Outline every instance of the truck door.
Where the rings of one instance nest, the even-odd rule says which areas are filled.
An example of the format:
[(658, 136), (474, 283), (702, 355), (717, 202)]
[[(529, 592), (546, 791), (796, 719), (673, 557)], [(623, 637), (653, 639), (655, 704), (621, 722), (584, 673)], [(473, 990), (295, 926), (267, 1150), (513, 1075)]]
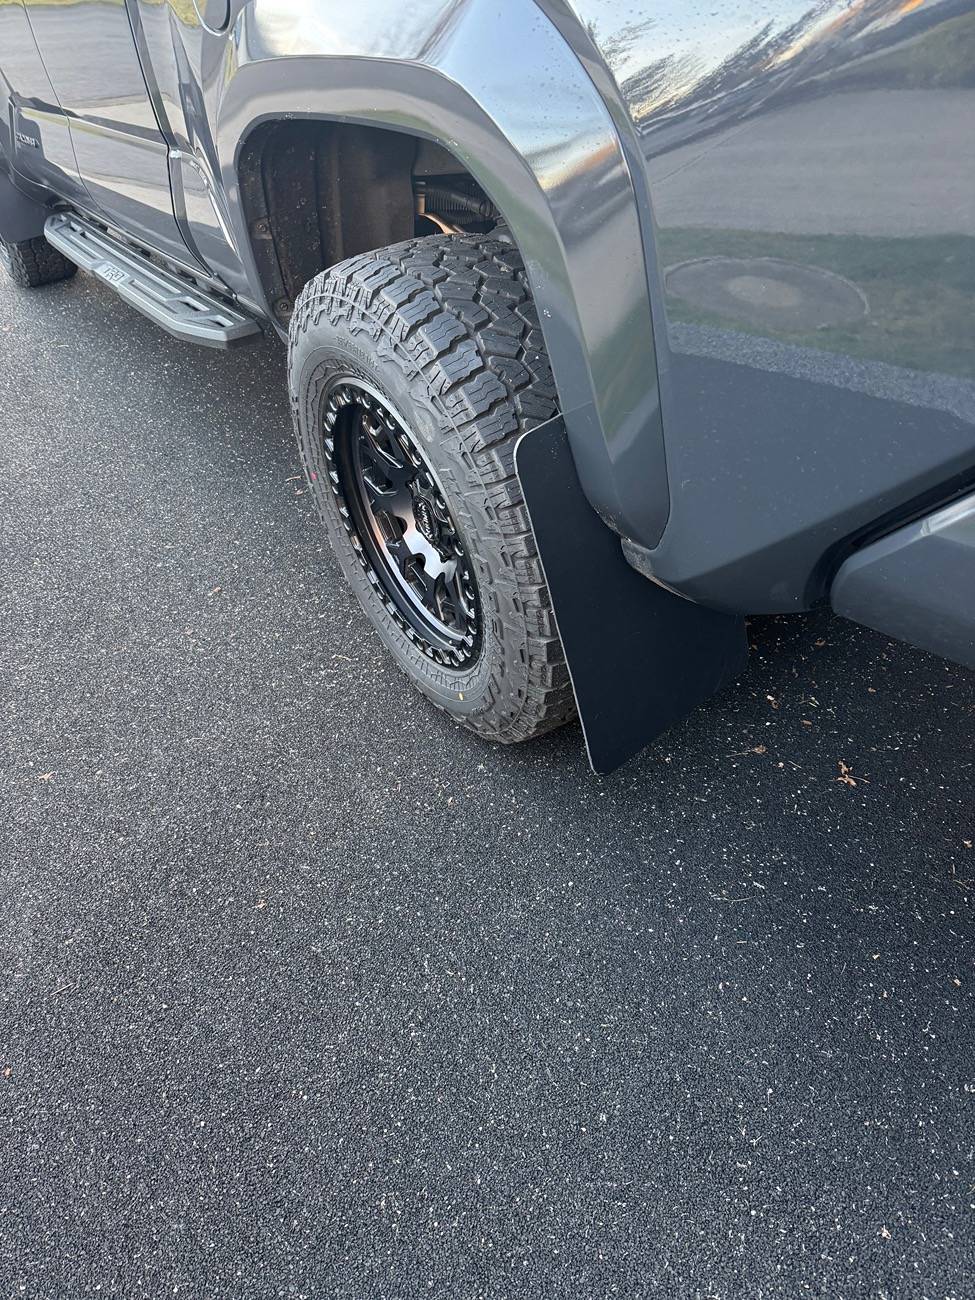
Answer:
[(61, 106), (69, 121), (77, 166), (91, 196), (107, 219), (137, 240), (186, 264), (196, 263), (184, 241), (174, 213), (169, 166), (169, 143), (162, 133), (138, 55), (127, 2), (118, 0), (85, 0), (71, 4), (52, 4), (39, 0), (24, 0), (38, 48)]
[(0, 149), (15, 174), (54, 192), (73, 204), (90, 207), (92, 200), (80, 178), (72, 146), (68, 123), (40, 57), (24, 6), (17, 0), (11, 4), (0, 4)]

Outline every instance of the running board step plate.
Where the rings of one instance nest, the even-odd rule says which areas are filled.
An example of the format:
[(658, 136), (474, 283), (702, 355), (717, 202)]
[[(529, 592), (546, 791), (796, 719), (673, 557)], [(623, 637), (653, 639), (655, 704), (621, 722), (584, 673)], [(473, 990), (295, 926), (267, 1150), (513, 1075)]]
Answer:
[(44, 229), (46, 239), (69, 259), (107, 284), (125, 301), (175, 337), (211, 347), (225, 349), (250, 341), (261, 333), (258, 322), (228, 302), (153, 262), (146, 256), (108, 234), (93, 223), (73, 213), (56, 213), (47, 218)]

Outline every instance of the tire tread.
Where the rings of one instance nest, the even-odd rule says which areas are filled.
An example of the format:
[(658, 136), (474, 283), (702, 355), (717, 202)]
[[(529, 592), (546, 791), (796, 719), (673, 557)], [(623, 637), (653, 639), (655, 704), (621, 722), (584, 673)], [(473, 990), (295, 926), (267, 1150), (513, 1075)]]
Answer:
[[(290, 327), (292, 345), (326, 313), (334, 323), (348, 305), (376, 320), (422, 377), (456, 434), (483, 492), (482, 503), (502, 539), (500, 548), (482, 547), (482, 558), (515, 584), (520, 627), (506, 627), (502, 634), (521, 641), (527, 665), (526, 688), (504, 706), (464, 720), (472, 729), (506, 743), (525, 740), (561, 726), (576, 716), (571, 683), (514, 462), (514, 451), (519, 435), (559, 413), (556, 390), (520, 253), (506, 240), (490, 235), (422, 237), (348, 259), (311, 279), (298, 298)], [(496, 700), (505, 698), (507, 682), (494, 682)]]
[(42, 235), (25, 241), (0, 241), (0, 261), (15, 284), (24, 288), (34, 288), (68, 279), (76, 273), (77, 266), (56, 249)]

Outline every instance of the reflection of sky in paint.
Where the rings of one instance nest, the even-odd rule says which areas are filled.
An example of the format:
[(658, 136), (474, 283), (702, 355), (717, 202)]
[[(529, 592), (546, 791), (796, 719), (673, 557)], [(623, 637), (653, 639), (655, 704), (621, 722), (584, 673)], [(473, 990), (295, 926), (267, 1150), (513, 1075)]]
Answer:
[(354, 3), (322, 3), (318, 0), (258, 0), (254, 6), (254, 17), (267, 51), (276, 56), (301, 55), (312, 53), (358, 56), (412, 58), (417, 56), (423, 43), (449, 13), (457, 8), (457, 0), (412, 0), (397, 7), (390, 6), (387, 0), (358, 0)]
[[(799, 26), (795, 39), (765, 53), (765, 69), (781, 69), (806, 51), (827, 43), (852, 22), (860, 35), (881, 30), (924, 6), (928, 11), (940, 7), (944, 0), (805, 0), (739, 0), (712, 12), (692, 7), (682, 0), (647, 0), (642, 7), (629, 0), (574, 0), (574, 6), (621, 83), (642, 77), (644, 81), (633, 106), (644, 110), (685, 98), (704, 77), (745, 51), (760, 36), (763, 44), (787, 40), (791, 28)], [(762, 56), (756, 56), (753, 73), (762, 71)], [(652, 82), (646, 78), (652, 69)]]
[[(870, 27), (881, 27), (916, 9), (937, 7), (942, 0), (807, 0), (712, 0), (711, 5), (680, 0), (569, 0), (581, 21), (591, 29), (604, 56), (621, 82), (666, 59), (669, 67), (668, 83), (660, 98), (670, 99), (687, 93), (697, 81), (766, 29), (770, 39), (810, 14), (812, 22), (791, 47), (777, 52), (773, 64), (780, 67), (834, 29), (870, 13)], [(463, 0), (415, 0), (392, 7), (387, 0), (360, 0), (322, 4), (320, 0), (256, 0), (253, 10), (266, 52), (282, 56), (315, 52), (405, 59), (422, 58), (430, 41), (435, 40), (467, 7)]]
[[(778, 31), (796, 21), (812, 7), (809, 0), (786, 0), (773, 4), (746, 2), (711, 11), (711, 6), (701, 6), (698, 13), (683, 0), (647, 0), (640, 18), (640, 8), (628, 0), (575, 0), (574, 7), (581, 19), (595, 29), (598, 44), (625, 30), (634, 31), (633, 43), (618, 63), (614, 60), (614, 72), (622, 80), (649, 64), (668, 54), (694, 54), (706, 67), (714, 64), (769, 22)], [(850, 9), (849, 4), (841, 4), (836, 9)]]

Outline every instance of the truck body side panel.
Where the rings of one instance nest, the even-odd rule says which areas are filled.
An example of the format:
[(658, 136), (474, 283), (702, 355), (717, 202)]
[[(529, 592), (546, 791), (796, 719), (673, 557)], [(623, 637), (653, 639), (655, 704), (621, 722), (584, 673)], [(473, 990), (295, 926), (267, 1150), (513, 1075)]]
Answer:
[(663, 420), (671, 489), (671, 518), (648, 559), (658, 577), (698, 600), (753, 612), (799, 609), (822, 595), (838, 560), (865, 531), (975, 478), (975, 5), (969, 0), (871, 0), (856, 4), (734, 0), (707, 14), (692, 6), (573, 0), (580, 47), (591, 41), (613, 76), (607, 93), (644, 171), (652, 209), (650, 250)]
[(74, 153), (81, 176), (96, 206), (105, 217), (137, 240), (176, 260), (187, 261), (190, 257), (174, 216), (169, 169), (169, 146), (157, 120), (134, 39), (128, 8), (124, 0), (84, 0), (80, 3), (61, 5), (24, 0), (41, 57), (68, 121)]
[(92, 201), (80, 177), (71, 139), (68, 122), (40, 55), (25, 7), (20, 0), (0, 6), (0, 145), (14, 179), (51, 190), (69, 202), (91, 205)]

